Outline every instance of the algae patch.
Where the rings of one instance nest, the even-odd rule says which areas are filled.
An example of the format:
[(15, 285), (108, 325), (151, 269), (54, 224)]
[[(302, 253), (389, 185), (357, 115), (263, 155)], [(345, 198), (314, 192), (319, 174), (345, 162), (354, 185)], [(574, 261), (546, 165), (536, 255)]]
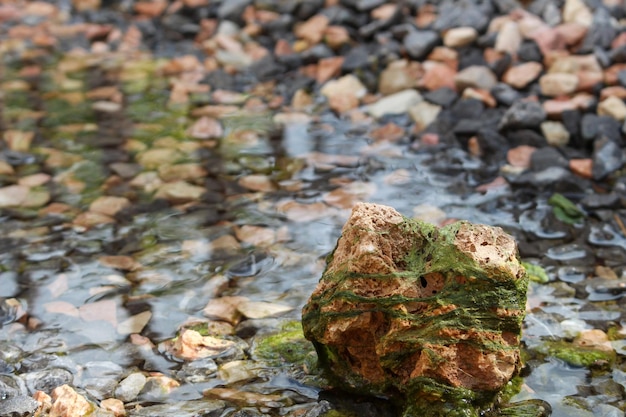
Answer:
[(256, 359), (264, 361), (271, 366), (281, 366), (287, 364), (309, 370), (316, 366), (317, 357), (312, 343), (305, 338), (303, 332), (301, 323), (294, 321), (290, 321), (283, 325), (277, 333), (264, 334), (256, 337), (255, 339), (253, 352)]

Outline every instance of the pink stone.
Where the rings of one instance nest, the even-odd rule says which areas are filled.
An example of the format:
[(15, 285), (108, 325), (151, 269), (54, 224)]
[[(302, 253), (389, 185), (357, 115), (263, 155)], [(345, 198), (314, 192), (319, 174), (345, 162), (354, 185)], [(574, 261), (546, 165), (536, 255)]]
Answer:
[(419, 80), (418, 85), (430, 91), (436, 90), (443, 87), (447, 87), (456, 90), (454, 79), (456, 72), (445, 64), (439, 63), (432, 61), (426, 61), (423, 65), (425, 71), (423, 77)]
[(543, 69), (543, 66), (537, 62), (528, 62), (512, 67), (504, 73), (502, 80), (506, 83), (517, 89), (522, 89), (526, 87), (537, 78)]

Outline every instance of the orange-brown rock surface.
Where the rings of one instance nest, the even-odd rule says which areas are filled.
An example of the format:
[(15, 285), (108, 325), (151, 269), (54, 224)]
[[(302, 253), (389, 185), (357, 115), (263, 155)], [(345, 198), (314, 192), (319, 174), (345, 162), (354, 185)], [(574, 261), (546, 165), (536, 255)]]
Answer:
[(520, 368), (519, 346), (526, 299), (527, 275), (518, 260), (516, 242), (500, 228), (460, 221), (441, 228), (403, 216), (391, 207), (374, 204), (358, 203), (354, 208), (319, 283), (303, 310), (303, 326), (306, 337), (314, 343), (322, 364), (342, 386), (371, 394), (397, 396), (406, 400), (405, 415), (448, 415), (445, 410), (464, 410), (472, 415), (495, 398), (495, 394), (504, 387)]

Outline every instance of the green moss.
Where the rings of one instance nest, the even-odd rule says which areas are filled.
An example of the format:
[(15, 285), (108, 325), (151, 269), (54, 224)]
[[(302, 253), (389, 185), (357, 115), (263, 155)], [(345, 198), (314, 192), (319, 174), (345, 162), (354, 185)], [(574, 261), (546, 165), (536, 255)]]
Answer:
[(545, 271), (541, 266), (537, 265), (527, 262), (522, 262), (522, 264), (526, 270), (530, 280), (539, 283), (543, 284), (549, 282), (549, 277)]
[(549, 404), (542, 400), (532, 399), (506, 405), (486, 414), (486, 417), (547, 417), (551, 415), (551, 408)]
[(267, 335), (263, 335), (255, 338), (253, 353), (255, 357), (266, 362), (272, 366), (292, 365), (308, 369), (312, 369), (318, 360), (312, 343), (305, 339), (302, 329), (301, 323), (297, 321), (291, 321), (282, 326), (279, 332)]
[(62, 125), (71, 124), (88, 123), (94, 121), (94, 113), (91, 107), (88, 103), (83, 103), (79, 105), (72, 104), (65, 100), (58, 98), (53, 98), (44, 102), (44, 106), (46, 111), (46, 115), (42, 122), (42, 126), (47, 127), (54, 127)]
[(564, 361), (573, 366), (588, 367), (600, 362), (606, 361), (612, 364), (615, 360), (615, 351), (610, 352), (586, 347), (576, 346), (566, 341), (555, 341), (547, 343), (546, 348), (548, 354)]

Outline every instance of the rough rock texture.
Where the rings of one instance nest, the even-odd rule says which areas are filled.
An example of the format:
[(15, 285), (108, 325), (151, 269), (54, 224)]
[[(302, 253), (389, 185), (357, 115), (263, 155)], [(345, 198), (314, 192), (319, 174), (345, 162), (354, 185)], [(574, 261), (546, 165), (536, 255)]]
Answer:
[(462, 222), (454, 223), (439, 229), (432, 225), (404, 217), (392, 208), (374, 204), (359, 203), (354, 208), (320, 281), (303, 310), (304, 335), (314, 343), (322, 365), (345, 387), (372, 394), (396, 396), (406, 403), (405, 416), (477, 415), (479, 409), (488, 405), (520, 368), (519, 346), (526, 301), (527, 275), (518, 261), (516, 242), (499, 228)]

